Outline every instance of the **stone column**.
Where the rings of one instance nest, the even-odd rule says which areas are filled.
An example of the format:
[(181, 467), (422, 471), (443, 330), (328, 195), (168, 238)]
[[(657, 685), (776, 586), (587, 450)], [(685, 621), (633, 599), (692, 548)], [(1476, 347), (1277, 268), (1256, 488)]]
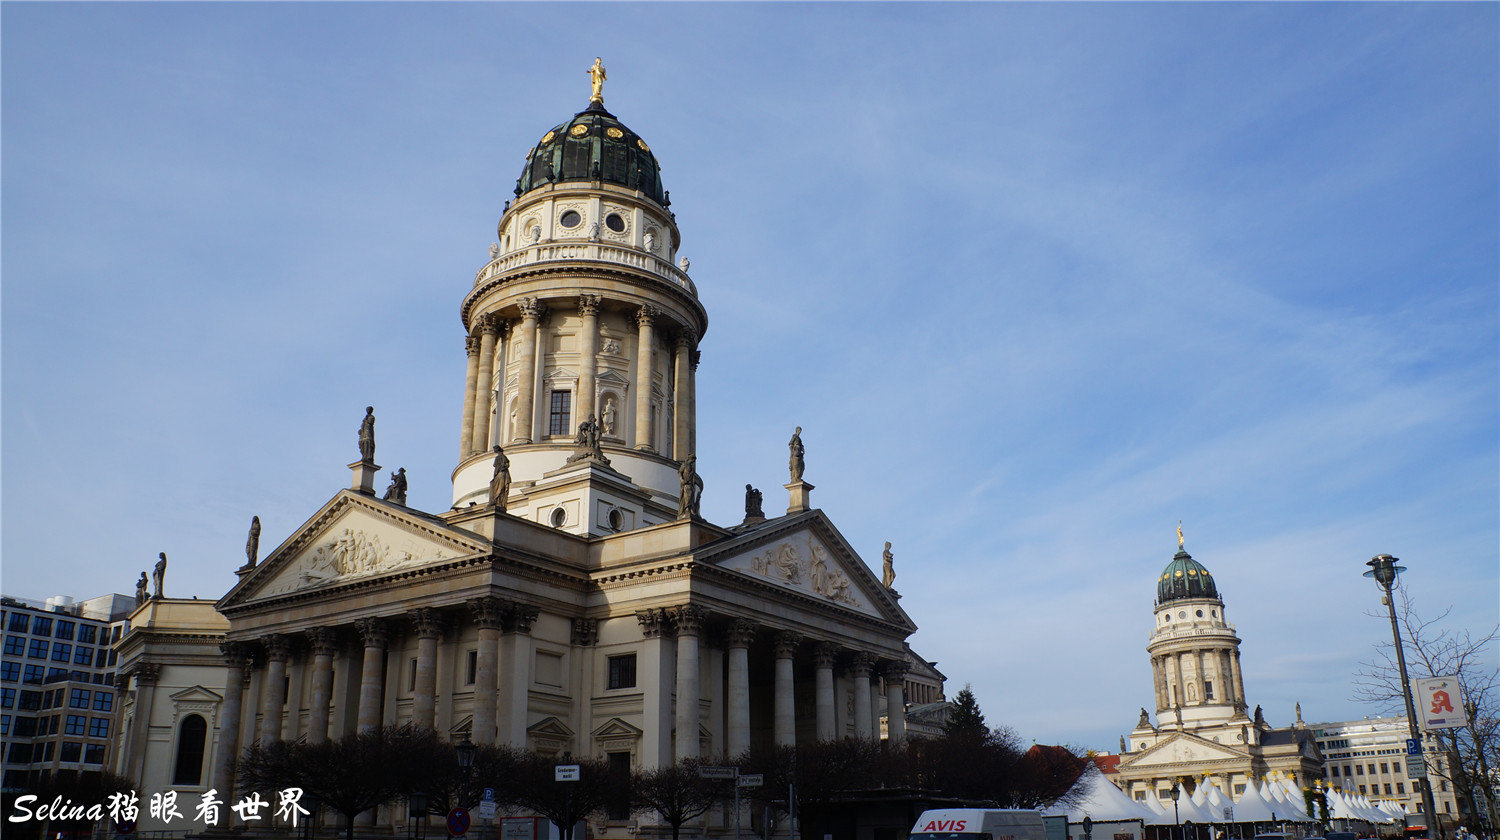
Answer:
[[(546, 309), (536, 298), (523, 298), (519, 304), (523, 317), (521, 327), (521, 344), (517, 358), (519, 374), (516, 403), (516, 427), (510, 442), (515, 444), (531, 443), (533, 439), (533, 421), (536, 384), (537, 336), (540, 319)], [(501, 418), (502, 428), (507, 418)], [(503, 434), (512, 434), (508, 430)]]
[(480, 316), (477, 325), (481, 335), (477, 362), (476, 383), (474, 393), (472, 435), (470, 442), (470, 452), (486, 451), (490, 432), (494, 351), (497, 329), (496, 321), (491, 315)]
[(892, 745), (903, 744), (906, 739), (906, 725), (904, 705), (904, 680), (908, 667), (905, 662), (888, 662), (884, 668), (886, 687), (888, 730), (889, 740)]
[(477, 745), (494, 745), (496, 737), (497, 682), (497, 660), (500, 634), (503, 618), (502, 602), (497, 598), (486, 597), (469, 600), (467, 604), (478, 628), (478, 641), (473, 699), (472, 741)]
[(675, 460), (682, 461), (691, 456), (691, 434), (690, 430), (691, 412), (690, 358), (692, 353), (693, 336), (690, 330), (685, 327), (678, 331), (675, 342), (673, 399), (674, 403), (673, 456)]
[(1239, 708), (1245, 709), (1246, 705), (1242, 679), (1239, 650), (1235, 649), (1232, 653), (1230, 660), (1230, 665), (1236, 702)]
[(382, 690), (385, 678), (385, 652), (387, 641), (387, 627), (385, 621), (376, 617), (357, 620), (356, 627), (363, 642), (363, 656), (357, 720), (357, 732), (363, 733), (379, 727), (382, 721)]
[(637, 611), (636, 615), (644, 640), (637, 666), (638, 688), (642, 690), (643, 735), (641, 741), (640, 765), (645, 770), (673, 764), (673, 753), (671, 731), (675, 723), (671, 699), (676, 684), (672, 676), (675, 664), (670, 649), (671, 624), (665, 609), (651, 608)]
[(462, 416), (460, 455), (461, 459), (467, 457), (473, 450), (473, 435), (475, 412), (475, 396), (478, 379), (478, 370), (480, 343), (474, 336), (465, 336), (465, 346), (467, 361), (465, 383), (465, 393)]
[(651, 400), (653, 379), (654, 321), (658, 313), (653, 307), (643, 306), (637, 311), (638, 336), (636, 360), (635, 417), (634, 448), (654, 452), (654, 442), (651, 438)]
[(1179, 682), (1176, 658), (1172, 655), (1163, 655), (1164, 674), (1166, 682), (1165, 690), (1166, 708), (1170, 708), (1181, 703), (1182, 696)]
[(219, 734), (219, 740), (215, 755), (210, 784), (227, 803), (233, 801), (234, 770), (239, 750), (239, 733), (243, 704), (243, 689), (249, 661), (246, 646), (238, 642), (224, 642), (219, 645), (227, 666), (225, 694), (220, 718), (217, 723)]
[(417, 726), (431, 729), (435, 725), (437, 653), (438, 642), (442, 634), (442, 617), (437, 610), (430, 608), (419, 608), (408, 614), (418, 637), (417, 659), (412, 711), (412, 722)]
[(333, 658), (338, 650), (338, 634), (333, 628), (321, 627), (308, 632), (310, 646), (313, 652), (313, 669), (310, 696), (309, 729), (306, 742), (313, 745), (328, 740), (328, 726), (333, 684)]
[(695, 455), (696, 451), (696, 373), (701, 357), (701, 350), (694, 349), (690, 354), (690, 363), (687, 404), (688, 422), (689, 454)]
[(872, 657), (865, 653), (855, 653), (851, 661), (850, 670), (854, 683), (854, 725), (856, 737), (866, 739), (870, 737), (872, 717), (870, 675)]
[(598, 311), (602, 300), (600, 295), (580, 295), (578, 310), (582, 320), (579, 351), (580, 359), (576, 417), (577, 423), (599, 413), (595, 404), (597, 375)]
[(728, 694), (726, 703), (727, 709), (727, 756), (732, 761), (749, 751), (750, 741), (748, 647), (753, 639), (755, 626), (752, 622), (738, 618), (729, 625), (727, 636), (728, 655), (727, 670)]
[(677, 632), (676, 702), (675, 713), (676, 740), (674, 754), (677, 760), (700, 757), (699, 731), (700, 707), (699, 642), (705, 614), (701, 608), (688, 605), (672, 609), (672, 616)]
[(133, 718), (130, 733), (129, 760), (127, 766), (127, 775), (144, 781), (147, 750), (151, 716), (154, 705), (154, 695), (159, 675), (160, 666), (154, 663), (144, 662), (136, 666), (134, 674), (136, 689)]
[(881, 734), (879, 723), (881, 705), (880, 701), (883, 695), (879, 677), (872, 672), (870, 683), (870, 698), (871, 716), (869, 738), (878, 743), (881, 739)]
[(830, 643), (821, 642), (814, 645), (816, 732), (816, 738), (821, 741), (834, 740), (836, 733), (834, 683), (833, 665), (837, 655), (838, 647)]
[(501, 681), (508, 687), (500, 704), (497, 724), (499, 744), (526, 748), (529, 702), (530, 671), (532, 656), (530, 631), (539, 614), (537, 608), (522, 604), (508, 604), (504, 614), (501, 658), (505, 678)]
[(801, 635), (788, 631), (781, 631), (775, 640), (774, 689), (774, 743), (778, 746), (796, 746), (796, 733), (794, 679), (793, 661), (796, 649), (802, 640)]
[(281, 635), (269, 635), (264, 640), (267, 652), (267, 660), (261, 698), (261, 725), (259, 737), (260, 742), (265, 745), (281, 740), (282, 723), (286, 677), (286, 664), (290, 654), (290, 639)]

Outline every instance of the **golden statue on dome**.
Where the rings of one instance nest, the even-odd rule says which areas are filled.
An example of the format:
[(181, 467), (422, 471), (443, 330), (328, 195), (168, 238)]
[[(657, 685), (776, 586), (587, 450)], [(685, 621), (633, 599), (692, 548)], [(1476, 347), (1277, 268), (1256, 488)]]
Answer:
[(602, 104), (603, 100), (602, 92), (603, 84), (607, 79), (606, 71), (601, 58), (596, 57), (595, 61), (588, 71), (591, 81), (592, 91), (590, 101)]
[(1179, 520), (1179, 524), (1177, 528), (1177, 537), (1180, 551), (1184, 546), (1184, 539), (1182, 525), (1182, 520)]

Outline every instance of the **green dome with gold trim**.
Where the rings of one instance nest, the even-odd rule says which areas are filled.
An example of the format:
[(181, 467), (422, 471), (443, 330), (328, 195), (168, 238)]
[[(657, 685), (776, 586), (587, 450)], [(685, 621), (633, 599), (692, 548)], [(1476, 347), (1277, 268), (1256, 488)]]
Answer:
[(1162, 604), (1178, 600), (1198, 598), (1219, 599), (1219, 594), (1212, 576), (1207, 569), (1195, 560), (1184, 550), (1180, 548), (1159, 578), (1157, 603)]
[(528, 154), (526, 163), (514, 191), (518, 197), (531, 190), (555, 183), (572, 182), (603, 182), (638, 190), (664, 208), (669, 205), (669, 196), (662, 187), (659, 166), (647, 143), (604, 108), (602, 102), (592, 101), (588, 108), (544, 134)]

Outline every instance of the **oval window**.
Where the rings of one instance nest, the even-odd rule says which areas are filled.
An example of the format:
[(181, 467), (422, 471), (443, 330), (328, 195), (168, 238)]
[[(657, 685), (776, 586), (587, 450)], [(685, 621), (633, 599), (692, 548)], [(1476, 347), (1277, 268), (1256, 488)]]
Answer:
[(551, 512), (550, 519), (552, 527), (559, 528), (566, 524), (567, 516), (565, 509), (561, 507), (557, 507)]
[(605, 220), (606, 227), (613, 232), (619, 233), (625, 231), (625, 223), (622, 217), (616, 213), (610, 213)]
[(607, 519), (610, 529), (617, 532), (623, 530), (624, 524), (624, 519), (622, 511), (616, 508), (609, 511)]
[(582, 222), (582, 217), (580, 213), (574, 210), (568, 210), (562, 214), (559, 220), (560, 224), (565, 228), (573, 228), (579, 226)]

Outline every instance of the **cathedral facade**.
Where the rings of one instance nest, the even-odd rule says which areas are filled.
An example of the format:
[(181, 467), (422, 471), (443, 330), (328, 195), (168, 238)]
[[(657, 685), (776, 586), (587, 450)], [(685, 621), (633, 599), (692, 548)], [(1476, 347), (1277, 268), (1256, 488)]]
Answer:
[[(404, 475), (378, 496), (374, 409), (367, 410), (349, 483), (261, 560), (255, 532), (237, 583), (215, 606), (223, 618), (223, 682), (203, 687), (213, 723), (201, 787), (234, 796), (233, 758), (247, 746), (279, 739), (321, 741), (380, 726), (410, 723), (435, 729), (447, 738), (608, 760), (619, 767), (648, 768), (690, 757), (732, 758), (753, 747), (844, 737), (903, 740), (912, 621), (899, 605), (889, 572), (882, 581), (811, 500), (799, 429), (789, 441), (785, 511), (747, 486), (744, 521), (717, 525), (700, 517), (695, 445), (698, 347), (708, 327), (653, 152), (645, 140), (604, 109), (600, 78), (587, 108), (539, 136), (504, 211), (489, 258), (460, 294), (463, 394), (450, 509), (428, 513), (405, 505)], [(143, 657), (128, 664), (138, 700), (166, 672)], [(136, 746), (126, 745), (120, 767), (144, 767), (152, 725), (142, 720)]]
[(1171, 789), (1176, 784), (1189, 794), (1200, 784), (1214, 785), (1231, 800), (1242, 795), (1252, 780), (1284, 777), (1302, 789), (1323, 776), (1323, 764), (1313, 734), (1299, 718), (1292, 727), (1274, 728), (1265, 721), (1261, 707), (1249, 708), (1240, 667), (1240, 641), (1211, 573), (1184, 550), (1180, 529), (1178, 550), (1158, 578), (1152, 630), (1147, 646), (1151, 665), (1156, 720), (1143, 708), (1136, 726), (1121, 742), (1121, 758), (1111, 780), (1136, 801), (1165, 800), (1170, 810)]

